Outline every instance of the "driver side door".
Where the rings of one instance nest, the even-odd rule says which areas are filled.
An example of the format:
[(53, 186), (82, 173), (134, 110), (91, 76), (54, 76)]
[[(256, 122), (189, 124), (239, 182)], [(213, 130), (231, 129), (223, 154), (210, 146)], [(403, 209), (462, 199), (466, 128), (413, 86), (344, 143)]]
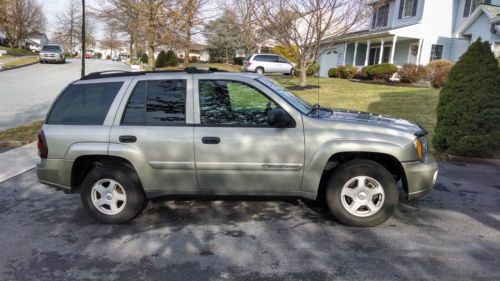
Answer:
[(194, 141), (196, 174), (200, 190), (218, 194), (282, 194), (300, 190), (302, 178), (304, 159), (304, 136), (301, 117), (291, 116), (295, 121), (286, 128), (280, 128), (272, 127), (267, 124), (267, 112), (281, 106), (265, 93), (265, 89), (261, 89), (254, 84), (224, 79), (201, 79), (195, 79), (195, 113), (195, 118)]

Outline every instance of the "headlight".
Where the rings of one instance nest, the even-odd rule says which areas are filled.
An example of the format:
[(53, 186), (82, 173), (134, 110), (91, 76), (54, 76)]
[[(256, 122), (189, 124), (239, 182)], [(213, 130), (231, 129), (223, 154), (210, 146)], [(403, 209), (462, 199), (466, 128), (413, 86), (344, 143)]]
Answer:
[(424, 136), (416, 139), (414, 143), (415, 143), (415, 147), (417, 154), (418, 159), (423, 162), (425, 162), (427, 159), (428, 147), (428, 141), (426, 137)]

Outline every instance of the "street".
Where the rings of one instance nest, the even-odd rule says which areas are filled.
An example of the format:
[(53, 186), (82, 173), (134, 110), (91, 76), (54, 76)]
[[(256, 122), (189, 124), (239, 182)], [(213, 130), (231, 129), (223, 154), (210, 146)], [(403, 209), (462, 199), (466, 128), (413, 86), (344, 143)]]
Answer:
[(0, 210), (0, 275), (2, 280), (213, 280), (335, 280), (500, 280), (500, 185), (498, 181), (499, 167), (490, 165), (440, 163), (440, 178), (434, 191), (420, 199), (411, 202), (401, 199), (397, 212), (389, 221), (376, 228), (356, 228), (340, 225), (332, 220), (325, 209), (311, 202), (293, 199), (213, 200), (184, 200), (151, 202), (143, 213), (131, 223), (123, 225), (105, 225), (94, 222), (81, 207), (79, 195), (67, 195), (38, 183), (33, 170), (1, 183)]
[[(43, 119), (54, 99), (67, 84), (80, 78), (81, 65), (80, 60), (74, 59), (68, 59), (66, 64), (38, 64), (11, 70), (0, 72), (0, 99), (3, 101), (0, 104), (0, 131), (37, 120)], [(96, 60), (90, 59), (86, 61), (86, 73), (107, 70), (130, 70), (129, 66), (123, 63), (104, 60)]]

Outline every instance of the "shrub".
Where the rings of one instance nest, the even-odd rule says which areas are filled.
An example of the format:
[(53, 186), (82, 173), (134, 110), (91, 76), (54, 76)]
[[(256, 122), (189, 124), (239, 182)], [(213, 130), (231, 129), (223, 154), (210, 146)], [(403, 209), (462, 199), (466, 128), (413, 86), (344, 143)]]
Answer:
[(111, 60), (111, 56), (109, 55), (107, 55), (106, 58), (106, 60)]
[(357, 74), (358, 73), (358, 69), (354, 66), (349, 64), (347, 65), (339, 66), (337, 69), (337, 73), (339, 78), (346, 79), (350, 79), (354, 78)]
[(147, 65), (148, 61), (148, 55), (145, 53), (143, 53), (140, 58), (140, 62), (142, 63), (146, 63)]
[(163, 67), (167, 66), (167, 55), (165, 51), (163, 49), (158, 55), (155, 62), (155, 66), (158, 67)]
[(500, 56), (498, 57), (497, 58), (498, 63), (499, 61), (499, 66), (500, 64)]
[(245, 57), (236, 57), (233, 59), (233, 63), (236, 65), (243, 65), (243, 60), (244, 62)]
[(290, 47), (294, 50), (291, 50), (282, 44), (279, 44), (272, 48), (272, 52), (275, 54), (280, 55), (286, 58), (292, 62), (294, 63), (298, 63), (296, 60), (295, 56), (294, 56), (292, 51), (298, 52), (298, 48), (294, 45), (293, 45)]
[(337, 78), (338, 76), (338, 69), (336, 68), (330, 68), (328, 71), (328, 76), (331, 78)]
[(176, 54), (171, 50), (169, 50), (166, 54), (166, 66), (177, 66), (178, 61), (177, 58)]
[(393, 64), (389, 64), (385, 63), (383, 64), (379, 64), (375, 65), (367, 66), (362, 69), (360, 73), (360, 76), (365, 79), (384, 80), (389, 80), (389, 78), (391, 78), (393, 74), (398, 72), (397, 66)]
[(97, 54), (96, 52), (96, 57), (99, 59), (103, 58), (102, 57), (102, 53), (98, 52)]
[(319, 70), (320, 66), (318, 62), (314, 62), (312, 65), (311, 64), (307, 70), (307, 76), (312, 76), (316, 74)]
[(200, 59), (196, 56), (192, 56), (189, 58), (189, 62), (192, 63), (197, 63), (199, 60)]
[(444, 60), (436, 60), (431, 62), (426, 66), (426, 68), (428, 73), (428, 77), (431, 83), (432, 87), (436, 88), (440, 88), (444, 86), (448, 79), (449, 74), (454, 64), (453, 62)]
[(426, 78), (427, 78), (427, 71), (425, 67), (419, 65), (411, 64), (405, 64), (398, 70), (398, 74), (401, 78), (401, 81), (407, 83), (416, 83)]
[(469, 47), (467, 51), (452, 68), (448, 81), (441, 90), (437, 110), (437, 124), (432, 141), (437, 150), (456, 155), (472, 157), (487, 157), (500, 150), (500, 90), (500, 74), (499, 63), (494, 57), (488, 42), (483, 42), (479, 39)]

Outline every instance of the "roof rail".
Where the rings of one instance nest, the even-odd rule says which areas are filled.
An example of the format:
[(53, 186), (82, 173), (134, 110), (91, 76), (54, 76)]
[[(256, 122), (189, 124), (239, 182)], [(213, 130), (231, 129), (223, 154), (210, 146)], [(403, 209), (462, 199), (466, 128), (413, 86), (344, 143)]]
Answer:
[[(102, 78), (122, 77), (131, 76), (137, 76), (149, 74), (164, 73), (179, 73), (184, 72), (190, 74), (215, 73), (213, 72), (227, 72), (229, 71), (222, 70), (212, 67), (208, 67), (207, 69), (203, 69), (198, 66), (191, 66), (186, 68), (183, 70), (172, 70), (150, 71), (142, 71), (136, 72), (121, 70), (110, 70), (97, 72), (93, 72), (81, 78), (80, 80), (86, 80)], [(201, 67), (205, 68), (204, 66)]]

